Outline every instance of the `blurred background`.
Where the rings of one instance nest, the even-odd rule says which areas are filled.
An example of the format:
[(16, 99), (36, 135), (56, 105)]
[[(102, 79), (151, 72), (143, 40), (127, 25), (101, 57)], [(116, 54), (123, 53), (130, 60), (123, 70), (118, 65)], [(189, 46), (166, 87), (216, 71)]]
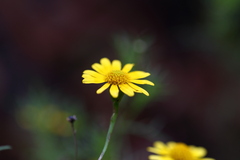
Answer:
[(134, 70), (141, 70), (152, 73), (148, 79), (154, 82), (155, 86), (142, 86), (151, 93), (149, 97), (138, 94), (131, 98), (125, 96), (120, 104), (120, 114), (112, 138), (110, 145), (104, 159), (111, 160), (146, 160), (149, 154), (145, 149), (158, 140), (166, 142), (171, 141), (184, 142), (191, 145), (204, 146), (208, 151), (208, 156), (218, 160), (239, 159), (240, 131), (240, 33), (240, 1), (234, 0), (223, 1), (219, 0), (158, 0), (117, 0), (113, 1), (105, 0), (78, 1), (74, 0), (9, 0), (0, 2), (0, 145), (10, 145), (13, 149), (0, 152), (0, 160), (70, 160), (74, 158), (74, 145), (70, 125), (65, 118), (71, 115), (76, 115), (78, 119), (75, 124), (79, 146), (79, 160), (96, 160), (102, 150), (112, 110), (112, 105), (108, 90), (98, 96), (95, 92), (102, 85), (82, 85), (82, 72), (103, 57), (120, 60), (124, 63), (135, 63)]

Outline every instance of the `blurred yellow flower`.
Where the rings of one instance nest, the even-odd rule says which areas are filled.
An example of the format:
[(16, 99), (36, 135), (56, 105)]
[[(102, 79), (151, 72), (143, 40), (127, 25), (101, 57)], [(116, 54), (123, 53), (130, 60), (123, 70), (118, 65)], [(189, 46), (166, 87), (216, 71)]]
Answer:
[(106, 90), (109, 86), (110, 88), (110, 95), (115, 98), (117, 98), (119, 94), (119, 89), (124, 93), (129, 96), (134, 96), (134, 92), (141, 93), (145, 94), (145, 95), (149, 96), (148, 92), (142, 88), (134, 84), (146, 84), (154, 86), (153, 82), (146, 80), (141, 79), (147, 77), (151, 74), (146, 72), (140, 71), (136, 71), (130, 72), (130, 71), (134, 65), (135, 64), (126, 64), (122, 69), (122, 63), (118, 60), (113, 60), (111, 64), (110, 60), (107, 58), (102, 58), (99, 65), (99, 63), (94, 63), (91, 67), (95, 70), (85, 70), (83, 73), (82, 77), (84, 78), (82, 82), (85, 84), (92, 84), (90, 83), (96, 84), (105, 83), (102, 87), (97, 90), (96, 93), (99, 94)]
[(162, 143), (164, 142), (156, 141), (153, 145), (153, 147), (149, 147), (146, 149), (150, 152), (157, 154), (158, 155), (151, 155), (149, 156), (149, 160), (215, 160), (212, 158), (204, 158), (207, 152), (205, 148), (201, 147), (191, 146), (189, 146), (183, 143), (169, 142), (166, 144)]

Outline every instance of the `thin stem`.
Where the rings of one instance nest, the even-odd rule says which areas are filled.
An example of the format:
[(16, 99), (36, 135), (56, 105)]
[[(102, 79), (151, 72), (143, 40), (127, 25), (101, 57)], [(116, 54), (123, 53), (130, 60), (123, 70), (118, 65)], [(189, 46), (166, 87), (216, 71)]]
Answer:
[(98, 159), (98, 160), (102, 160), (103, 157), (108, 147), (112, 133), (117, 119), (118, 113), (119, 103), (123, 95), (122, 91), (121, 93), (120, 91), (118, 98), (113, 98), (113, 113), (110, 120), (110, 124), (108, 129), (107, 136), (106, 138), (104, 147)]
[(117, 117), (117, 114), (115, 113), (113, 113), (111, 117), (110, 124), (107, 135), (104, 147), (101, 154), (100, 155), (98, 159), (99, 160), (101, 160), (105, 153), (108, 147), (110, 140), (113, 129), (114, 128)]
[(77, 142), (76, 135), (76, 130), (74, 128), (74, 123), (71, 123), (71, 124), (73, 135), (75, 147), (75, 160), (77, 160), (78, 150)]

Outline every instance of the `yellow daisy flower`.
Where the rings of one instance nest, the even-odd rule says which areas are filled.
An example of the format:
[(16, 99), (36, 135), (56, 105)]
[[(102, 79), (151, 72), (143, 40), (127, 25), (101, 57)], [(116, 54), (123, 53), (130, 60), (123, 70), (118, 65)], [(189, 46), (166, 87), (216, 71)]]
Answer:
[(153, 147), (149, 147), (146, 149), (150, 152), (157, 154), (158, 155), (151, 155), (149, 156), (149, 160), (215, 160), (212, 158), (204, 158), (207, 152), (205, 148), (201, 147), (191, 146), (189, 146), (183, 143), (169, 142), (166, 144), (162, 143), (164, 142), (156, 141), (153, 145)]
[(135, 64), (126, 64), (122, 69), (121, 62), (118, 60), (113, 60), (111, 64), (110, 60), (107, 58), (102, 58), (99, 65), (99, 63), (94, 63), (91, 67), (95, 70), (85, 70), (83, 73), (82, 77), (84, 78), (82, 82), (85, 84), (89, 84), (93, 83), (96, 84), (105, 83), (102, 87), (97, 90), (96, 93), (99, 94), (106, 90), (109, 86), (110, 88), (110, 95), (115, 98), (117, 98), (119, 94), (119, 89), (124, 93), (129, 96), (134, 96), (134, 92), (141, 93), (145, 94), (145, 95), (149, 96), (148, 92), (142, 88), (134, 84), (146, 84), (154, 86), (153, 82), (146, 80), (141, 79), (147, 77), (151, 74), (146, 72), (140, 71), (134, 71), (130, 72), (130, 71), (134, 65)]

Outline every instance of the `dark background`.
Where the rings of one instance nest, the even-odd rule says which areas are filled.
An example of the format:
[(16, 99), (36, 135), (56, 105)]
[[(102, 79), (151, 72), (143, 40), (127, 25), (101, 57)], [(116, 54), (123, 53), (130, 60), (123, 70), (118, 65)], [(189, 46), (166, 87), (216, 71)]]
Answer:
[(142, 0), (122, 1), (94, 0), (90, 1), (64, 0), (2, 0), (0, 4), (0, 145), (11, 145), (13, 150), (0, 151), (0, 159), (7, 160), (26, 160), (34, 159), (38, 160), (55, 159), (64, 160), (73, 159), (73, 146), (70, 126), (66, 120), (66, 116), (76, 114), (79, 119), (77, 122), (79, 143), (79, 159), (85, 160), (97, 159), (103, 145), (112, 110), (109, 95), (106, 90), (101, 96), (94, 93), (101, 85), (83, 85), (81, 76), (84, 69), (90, 69), (91, 64), (98, 62), (103, 57), (120, 60), (127, 63), (136, 63), (135, 69), (144, 70), (152, 74), (148, 79), (155, 83), (155, 87), (147, 88), (151, 96), (138, 95), (133, 98), (125, 97), (122, 103), (121, 112), (106, 159), (145, 160), (149, 154), (145, 149), (157, 140), (164, 141), (180, 141), (191, 145), (202, 146), (208, 150), (208, 156), (219, 160), (238, 159), (240, 139), (240, 73), (240, 37), (240, 2), (236, 0), (227, 1), (215, 0), (206, 1), (178, 0)]

